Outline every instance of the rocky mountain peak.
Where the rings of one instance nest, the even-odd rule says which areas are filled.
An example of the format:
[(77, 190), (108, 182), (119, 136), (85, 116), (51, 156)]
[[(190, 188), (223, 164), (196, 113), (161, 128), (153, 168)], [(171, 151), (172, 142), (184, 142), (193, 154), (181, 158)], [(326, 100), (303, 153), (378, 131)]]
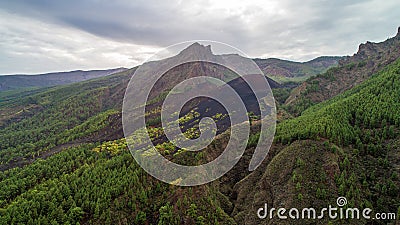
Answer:
[(366, 56), (371, 53), (375, 52), (376, 48), (375, 50), (374, 43), (368, 41), (364, 44), (360, 44), (359, 47), (359, 49), (357, 53), (357, 55), (362, 56)]
[(400, 38), (400, 26), (396, 35), (395, 37), (389, 38), (385, 41), (378, 43), (376, 43), (368, 41), (365, 43), (360, 44), (357, 53), (350, 57), (346, 57), (339, 61), (339, 65), (344, 65), (350, 63), (357, 63), (364, 60), (368, 60), (371, 57), (382, 57), (382, 55), (388, 54), (392, 54), (393, 52), (397, 52), (396, 50), (398, 47), (399, 42)]
[(195, 42), (180, 52), (179, 55), (184, 56), (213, 56), (212, 50), (210, 45), (205, 46), (200, 44), (197, 42)]
[[(360, 44), (357, 52), (352, 56), (345, 57), (340, 60), (338, 68), (330, 71), (323, 76), (318, 76), (309, 80), (292, 92), (291, 96), (287, 99), (286, 103), (293, 105), (297, 104), (301, 101), (296, 99), (311, 99), (315, 103), (321, 102), (331, 98), (350, 89), (356, 85), (361, 83), (373, 74), (381, 70), (386, 66), (392, 63), (400, 57), (400, 52), (398, 51), (400, 44), (400, 28), (398, 28), (398, 32), (395, 37), (389, 38), (382, 42), (376, 43), (368, 41), (366, 43)], [(307, 87), (311, 87), (314, 83), (318, 83), (319, 87), (312, 92), (307, 91)]]

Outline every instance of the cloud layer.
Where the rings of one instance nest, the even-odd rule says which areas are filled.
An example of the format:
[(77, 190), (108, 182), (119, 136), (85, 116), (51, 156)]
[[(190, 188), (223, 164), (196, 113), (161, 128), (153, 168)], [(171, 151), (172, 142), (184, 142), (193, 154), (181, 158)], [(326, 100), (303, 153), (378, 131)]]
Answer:
[(137, 1), (71, 0), (67, 1), (45, 0), (16, 0), (0, 2), (0, 61), (0, 74), (15, 73), (33, 73), (64, 70), (106, 68), (123, 66), (130, 67), (139, 64), (160, 48), (179, 42), (197, 39), (213, 40), (228, 43), (242, 50), (252, 57), (274, 57), (304, 61), (322, 55), (349, 55), (356, 51), (359, 43), (367, 41), (381, 41), (395, 34), (400, 22), (400, 1), (394, 0), (380, 1), (376, 0), (362, 1), (293, 0), (251, 1), (245, 4), (241, 1)]

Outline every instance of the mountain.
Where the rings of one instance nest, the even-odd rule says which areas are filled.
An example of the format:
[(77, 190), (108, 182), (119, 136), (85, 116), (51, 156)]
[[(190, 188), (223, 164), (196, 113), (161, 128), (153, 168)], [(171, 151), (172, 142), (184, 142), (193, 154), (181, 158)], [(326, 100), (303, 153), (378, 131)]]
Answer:
[[(120, 111), (125, 90), (130, 78), (136, 69), (130, 69), (125, 71), (107, 76), (90, 80), (62, 86), (58, 86), (43, 90), (31, 95), (11, 99), (8, 101), (0, 103), (0, 134), (1, 138), (0, 147), (0, 154), (1, 164), (8, 162), (5, 168), (12, 167), (20, 163), (24, 164), (26, 158), (30, 159), (35, 158), (43, 154), (47, 155), (57, 152), (54, 148), (82, 143), (109, 140), (123, 137), (121, 124)], [(88, 126), (93, 126), (97, 129), (88, 129)]]
[[(258, 115), (251, 115), (251, 132), (245, 153), (235, 167), (216, 181), (195, 187), (180, 187), (163, 183), (146, 173), (134, 160), (123, 137), (121, 119), (122, 100), (129, 80), (138, 68), (134, 68), (107, 76), (71, 84), (41, 89), (29, 96), (18, 96), (0, 104), (0, 224), (270, 224), (397, 224), (399, 220), (331, 219), (327, 216), (319, 220), (313, 219), (281, 220), (276, 217), (261, 219), (257, 217), (258, 209), (268, 203), (268, 208), (305, 208), (314, 207), (319, 210), (330, 205), (337, 207), (337, 197), (345, 197), (349, 203), (345, 207), (371, 208), (373, 213), (386, 212), (400, 215), (400, 141), (400, 106), (398, 101), (400, 92), (400, 57), (375, 72), (367, 70), (371, 75), (357, 85), (323, 102), (317, 103), (306, 110), (300, 116), (279, 121), (274, 142), (264, 162), (255, 171), (249, 172), (248, 167), (261, 130)], [(181, 111), (181, 128), (188, 137), (198, 137), (198, 122), (202, 116), (212, 116), (220, 126), (220, 131), (214, 141), (201, 152), (184, 151), (162, 138), (162, 129), (157, 114), (167, 91), (183, 78), (208, 74), (219, 66), (212, 64), (195, 62), (184, 64), (166, 73), (157, 85), (149, 100), (147, 124), (148, 132), (157, 145), (157, 150), (173, 162), (186, 165), (197, 165), (209, 162), (220, 155), (231, 137), (223, 110), (216, 103), (207, 99), (198, 99)], [(223, 79), (238, 92), (247, 105), (249, 111), (256, 111), (254, 99), (248, 88), (233, 73), (223, 70), (213, 76)], [(173, 58), (148, 63), (149, 66), (190, 57), (193, 52), (220, 60), (233, 55), (215, 56), (208, 47), (195, 44)]]
[(370, 76), (396, 60), (400, 55), (400, 27), (397, 34), (397, 35), (380, 43), (367, 42), (364, 44), (360, 44), (358, 52), (353, 55), (341, 59), (338, 66), (330, 69), (326, 72), (309, 79), (293, 90), (290, 96), (286, 101), (286, 104), (292, 113), (298, 114), (307, 107), (313, 104), (324, 101), (358, 85), (370, 77)]
[(303, 81), (310, 77), (324, 72), (330, 68), (338, 65), (338, 61), (343, 57), (327, 56), (322, 56), (306, 62), (295, 62), (284, 60), (272, 58), (266, 59), (254, 59), (254, 60), (266, 76), (267, 76), (277, 81), (282, 83), (291, 82), (296, 82)]
[[(53, 87), (25, 96), (17, 97), (0, 103), (0, 136), (4, 141), (0, 145), (0, 159), (2, 163), (11, 164), (4, 168), (16, 166), (27, 157), (33, 158), (32, 151), (38, 156), (51, 153), (56, 145), (67, 145), (85, 142), (80, 139), (88, 140), (92, 142), (112, 140), (108, 137), (122, 138), (121, 118), (120, 113), (126, 88), (131, 77), (136, 71), (137, 67), (107, 76), (67, 85)], [(209, 75), (224, 80), (245, 96), (249, 96), (248, 89), (243, 83), (241, 79), (237, 79), (237, 75), (228, 69), (215, 64), (200, 62), (193, 62), (180, 65), (168, 71), (155, 84), (150, 94), (147, 110), (157, 112), (169, 90), (177, 84), (186, 79), (204, 75)], [(153, 68), (157, 65), (166, 65), (195, 56), (204, 56), (222, 62), (228, 57), (238, 62), (250, 60), (237, 55), (214, 55), (209, 47), (194, 43), (176, 56), (158, 61), (153, 61), (143, 65), (145, 73), (137, 82), (144, 84), (150, 81), (151, 72), (149, 68)], [(83, 130), (82, 124), (90, 125), (90, 121), (98, 119), (103, 128), (109, 126), (118, 127), (115, 132), (97, 131), (89, 132)], [(159, 113), (148, 113), (147, 118), (150, 125), (159, 125)], [(220, 113), (220, 109), (211, 101), (211, 107), (200, 107), (203, 111), (207, 110), (207, 115)], [(254, 110), (257, 103), (250, 95), (248, 103), (248, 107)], [(203, 102), (209, 102), (209, 99), (198, 99), (201, 101), (194, 102), (190, 107), (195, 108)], [(267, 78), (272, 88), (280, 88), (279, 84)], [(18, 143), (17, 139), (24, 140), (29, 136), (29, 148), (23, 141)], [(69, 137), (72, 131), (74, 137)], [(221, 132), (227, 128), (225, 125)], [(225, 124), (225, 120), (219, 122)], [(109, 133), (104, 136), (104, 132)], [(35, 134), (32, 138), (30, 134)], [(189, 124), (194, 121), (188, 121)]]
[(0, 92), (5, 91), (13, 90), (23, 88), (29, 88), (46, 87), (74, 83), (91, 79), (105, 76), (126, 70), (125, 68), (118, 68), (114, 69), (102, 70), (97, 70), (85, 71), (79, 70), (67, 72), (58, 72), (42, 74), (32, 75), (6, 75), (0, 76)]
[[(400, 172), (399, 138), (400, 132), (400, 106), (398, 100), (400, 96), (400, 58), (358, 86), (341, 94), (329, 101), (318, 104), (310, 108), (297, 118), (284, 121), (277, 126), (276, 142), (263, 169), (253, 173), (234, 185), (236, 200), (235, 208), (232, 215), (239, 224), (257, 224), (261, 223), (253, 214), (267, 202), (268, 207), (302, 208), (311, 206), (320, 209), (336, 201), (337, 196), (346, 196), (349, 207), (369, 207), (376, 211), (387, 211), (396, 212), (400, 201), (400, 180), (398, 176)], [(346, 221), (335, 220), (330, 222), (345, 224), (385, 224), (362, 219), (354, 221)], [(292, 224), (275, 219), (265, 221), (265, 224)], [(327, 218), (320, 222), (328, 224)]]

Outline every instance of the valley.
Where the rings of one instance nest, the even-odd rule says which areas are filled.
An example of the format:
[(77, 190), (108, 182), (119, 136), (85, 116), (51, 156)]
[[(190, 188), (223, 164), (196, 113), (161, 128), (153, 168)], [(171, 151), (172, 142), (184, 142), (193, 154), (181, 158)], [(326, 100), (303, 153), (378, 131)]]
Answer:
[[(146, 123), (149, 134), (158, 151), (172, 162), (188, 165), (200, 165), (211, 161), (219, 156), (230, 138), (230, 117), (219, 103), (206, 98), (198, 98), (188, 103), (179, 114), (181, 130), (191, 139), (199, 136), (199, 121), (205, 117), (212, 117), (218, 126), (217, 137), (202, 152), (192, 152), (177, 148), (163, 136), (160, 117), (160, 109), (167, 92), (178, 83), (188, 78), (209, 74), (227, 82), (239, 95), (245, 104), (251, 122), (250, 137), (244, 154), (237, 164), (225, 175), (210, 183), (192, 187), (182, 187), (164, 183), (147, 174), (133, 158), (124, 136), (122, 125), (122, 106), (126, 88), (137, 67), (115, 71), (71, 83), (50, 82), (45, 86), (6, 93), (0, 104), (0, 224), (397, 224), (400, 220), (345, 220), (324, 218), (320, 220), (260, 220), (255, 213), (266, 203), (274, 207), (323, 207), (336, 204), (336, 199), (341, 196), (346, 197), (349, 207), (371, 208), (375, 212), (389, 212), (400, 213), (400, 82), (399, 34), (383, 42), (361, 44), (356, 55), (345, 57), (322, 57), (302, 63), (273, 59), (253, 59), (266, 76), (275, 98), (277, 121), (275, 138), (267, 157), (255, 171), (249, 171), (248, 166), (260, 135), (260, 114), (257, 101), (243, 80), (224, 70), (214, 73), (219, 66), (199, 62), (184, 64), (168, 72), (155, 86), (146, 109)], [(219, 58), (202, 44), (194, 44), (175, 57), (185, 57), (193, 51)]]

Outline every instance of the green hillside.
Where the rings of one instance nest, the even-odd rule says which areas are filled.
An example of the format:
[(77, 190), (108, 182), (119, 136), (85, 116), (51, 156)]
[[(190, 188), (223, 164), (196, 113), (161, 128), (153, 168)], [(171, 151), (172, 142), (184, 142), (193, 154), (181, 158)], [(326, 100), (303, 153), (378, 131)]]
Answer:
[[(376, 212), (397, 212), (400, 207), (400, 140), (400, 105), (398, 99), (400, 99), (400, 59), (373, 76), (362, 84), (328, 101), (316, 105), (308, 109), (299, 117), (281, 122), (277, 127), (275, 142), (276, 151), (271, 151), (273, 155), (261, 171), (250, 175), (236, 185), (238, 196), (237, 202), (242, 203), (236, 206), (233, 216), (238, 223), (259, 224), (259, 220), (252, 218), (242, 217), (255, 211), (266, 202), (270, 205), (274, 205), (284, 202), (285, 208), (298, 207), (314, 207), (321, 208), (334, 203), (337, 197), (342, 196), (346, 197), (349, 202), (348, 207), (371, 208)], [(343, 221), (337, 220), (333, 224), (368, 224), (372, 222), (365, 220), (357, 221)], [(375, 221), (371, 224), (385, 224), (389, 221)], [(283, 222), (275, 219), (274, 223)]]
[[(134, 69), (99, 79), (41, 90), (30, 96), (23, 96), (2, 103), (0, 107), (1, 114), (0, 217), (0, 224), (313, 224), (317, 221), (303, 220), (299, 221), (261, 220), (256, 217), (257, 209), (267, 203), (274, 206), (295, 207), (323, 207), (336, 204), (336, 197), (343, 196), (349, 200), (348, 207), (370, 207), (375, 212), (398, 212), (400, 205), (400, 102), (400, 61), (399, 59), (358, 86), (325, 102), (310, 107), (297, 118), (283, 120), (278, 123), (275, 141), (266, 160), (255, 172), (246, 171), (257, 139), (258, 124), (254, 116), (251, 138), (244, 156), (230, 172), (210, 184), (193, 187), (181, 187), (165, 184), (153, 178), (137, 165), (128, 150), (121, 130), (120, 109), (125, 88)], [(209, 161), (217, 157), (227, 143), (229, 132), (224, 132), (201, 154), (176, 150), (158, 138), (158, 150), (175, 162), (187, 164), (197, 164)], [(388, 224), (394, 220), (340, 220), (330, 221), (326, 217), (319, 222), (326, 224)], [(150, 128), (150, 137), (159, 138), (156, 119)], [(196, 132), (188, 128), (188, 135), (195, 136)], [(156, 96), (154, 102), (162, 101), (162, 97)]]
[(132, 69), (118, 74), (66, 86), (57, 86), (26, 97), (12, 99), (9, 101), (1, 103), (0, 112), (0, 137), (2, 141), (0, 143), (0, 165), (11, 161), (11, 160), (38, 156), (42, 153), (62, 144), (69, 144), (90, 141), (88, 142), (98, 141), (93, 136), (102, 128), (106, 128), (111, 131), (107, 134), (100, 135), (106, 138), (121, 138), (122, 132), (113, 137), (111, 132), (115, 132), (112, 125), (120, 114), (118, 109), (121, 107), (123, 94), (128, 81), (132, 73)]

